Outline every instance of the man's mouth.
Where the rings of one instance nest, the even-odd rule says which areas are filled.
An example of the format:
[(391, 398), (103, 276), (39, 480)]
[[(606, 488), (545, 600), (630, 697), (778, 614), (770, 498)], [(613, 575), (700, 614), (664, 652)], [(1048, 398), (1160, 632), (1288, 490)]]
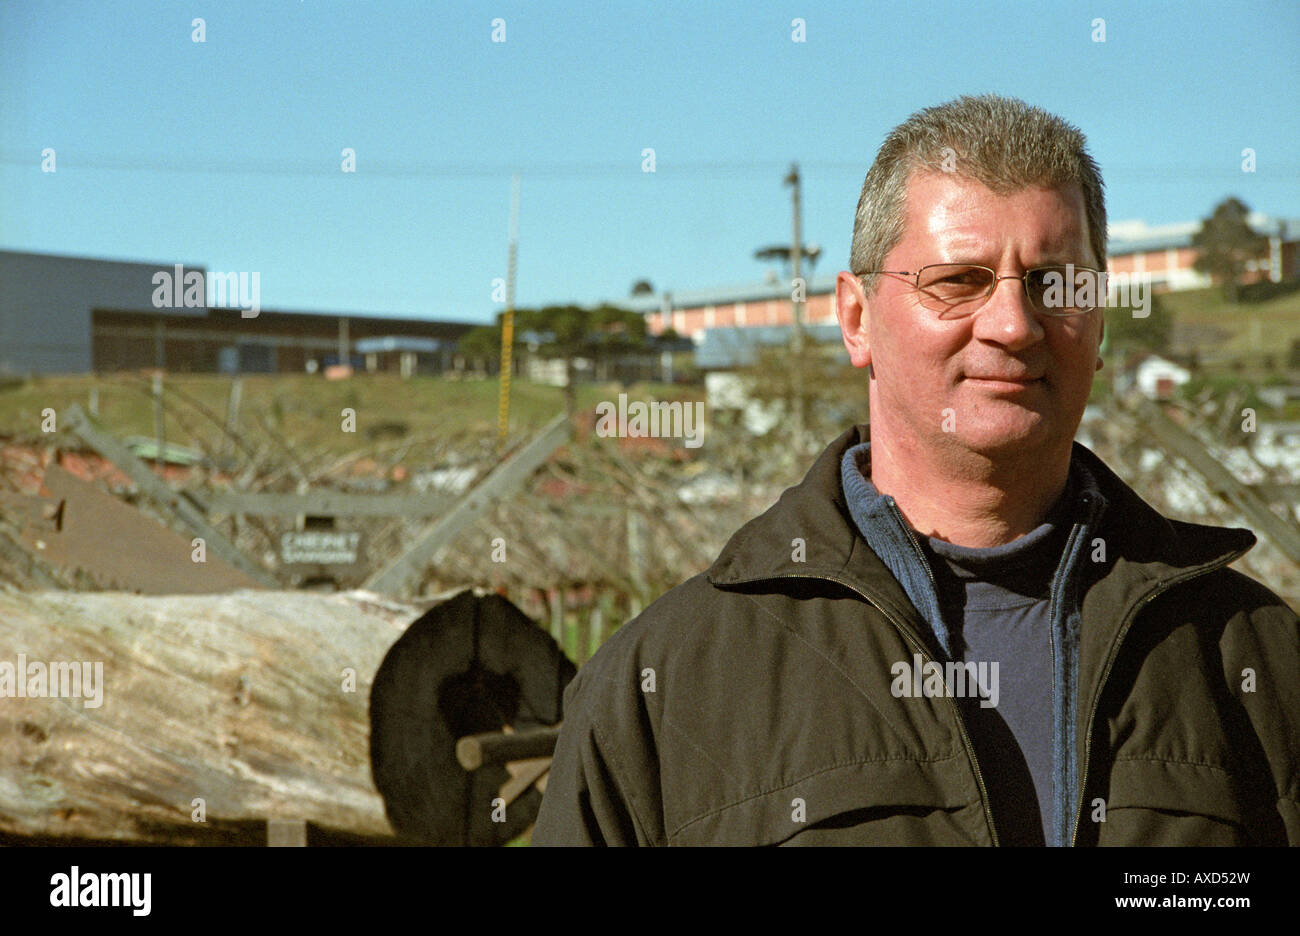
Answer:
[(1025, 375), (1010, 375), (990, 374), (988, 375), (966, 375), (965, 379), (993, 389), (1006, 389), (1013, 390), (1026, 388), (1042, 382), (1044, 378)]

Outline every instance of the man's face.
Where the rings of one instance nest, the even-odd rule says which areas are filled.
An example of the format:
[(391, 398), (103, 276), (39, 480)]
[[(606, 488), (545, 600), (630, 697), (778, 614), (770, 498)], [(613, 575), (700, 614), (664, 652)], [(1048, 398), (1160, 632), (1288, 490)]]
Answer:
[[(911, 279), (882, 274), (875, 293), (866, 300), (860, 336), (845, 335), (855, 365), (873, 364), (872, 422), (885, 421), (892, 439), (908, 437), (927, 447), (958, 447), (987, 455), (1065, 445), (1074, 436), (1090, 391), (1102, 329), (1102, 311), (1068, 317), (1049, 317), (1034, 310), (1021, 281), (999, 280), (991, 297), (970, 316), (947, 319), (921, 305)], [(934, 263), (973, 263), (993, 268), (999, 276), (1020, 275), (1030, 268), (1052, 264), (1099, 265), (1089, 245), (1083, 195), (1077, 186), (1066, 189), (1031, 188), (1001, 196), (977, 181), (946, 173), (913, 173), (907, 189), (903, 238), (885, 259), (885, 270), (914, 271)], [(861, 296), (861, 283), (848, 277), (840, 286), (842, 303), (855, 283)]]

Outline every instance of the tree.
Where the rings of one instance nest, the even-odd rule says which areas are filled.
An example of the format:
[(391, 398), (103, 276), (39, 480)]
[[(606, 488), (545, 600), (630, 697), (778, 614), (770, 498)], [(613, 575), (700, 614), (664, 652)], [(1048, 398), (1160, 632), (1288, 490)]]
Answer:
[(499, 323), (495, 325), (486, 325), (476, 326), (461, 337), (457, 343), (457, 351), (468, 358), (495, 360), (499, 359), (501, 350), (501, 329)]
[[(558, 305), (535, 309), (517, 309), (514, 313), (514, 336), (516, 349), (524, 345), (524, 335), (530, 335), (536, 343), (528, 349), (545, 357), (560, 358), (566, 361), (567, 384), (565, 391), (566, 404), (572, 412), (575, 403), (576, 361), (580, 358), (590, 359), (597, 365), (647, 346), (645, 318), (639, 313), (608, 305), (587, 309), (574, 305)], [(501, 334), (501, 315), (492, 326), (479, 326), (466, 333), (457, 344), (459, 352), (473, 359), (496, 361), (500, 358)]]
[(1203, 220), (1201, 228), (1194, 236), (1192, 241), (1198, 252), (1194, 265), (1197, 271), (1209, 274), (1223, 284), (1225, 296), (1229, 301), (1236, 302), (1239, 294), (1240, 279), (1249, 261), (1256, 260), (1267, 245), (1267, 238), (1255, 232), (1248, 223), (1249, 208), (1237, 198), (1231, 197), (1217, 205), (1211, 217)]
[(598, 366), (609, 360), (646, 346), (645, 318), (639, 313), (609, 305), (602, 305), (590, 310), (574, 305), (545, 307), (537, 310), (522, 310), (516, 313), (516, 331), (532, 330), (546, 337), (538, 349), (540, 353), (564, 359), (566, 363), (566, 405), (571, 412), (576, 404), (576, 361), (580, 358), (589, 359)]
[(476, 326), (461, 337), (457, 343), (457, 352), (471, 362), (474, 371), (486, 370), (490, 374), (493, 365), (497, 364), (501, 357), (501, 316), (498, 315), (496, 324)]

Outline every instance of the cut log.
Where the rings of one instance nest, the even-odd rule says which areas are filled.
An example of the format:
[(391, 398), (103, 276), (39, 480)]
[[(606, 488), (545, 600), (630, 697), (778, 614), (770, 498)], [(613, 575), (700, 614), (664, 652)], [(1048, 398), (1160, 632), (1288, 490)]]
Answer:
[[(0, 837), (130, 841), (175, 844), (217, 844), (266, 838), (267, 819), (299, 820), (361, 840), (393, 835), (371, 775), (368, 708), (372, 679), (389, 649), (428, 605), (396, 603), (366, 592), (326, 594), (248, 590), (208, 596), (144, 596), (119, 593), (0, 592), (0, 797)], [(71, 669), (49, 664), (89, 663), (91, 680), (75, 687)], [(38, 686), (39, 670), (60, 674), (63, 684)], [(77, 689), (83, 698), (48, 697)]]
[[(506, 728), (536, 737), (535, 732), (561, 721), (563, 692), (577, 670), (544, 629), (504, 598), (491, 594), (479, 597), (467, 591), (429, 610), (392, 646), (375, 677), (371, 697), (371, 753), (373, 774), (394, 830), (405, 840), (434, 845), (502, 846), (534, 824), (542, 794), (529, 783), (512, 785), (513, 772), (499, 760), (468, 773), (456, 759), (457, 740)], [(536, 748), (516, 753), (521, 757), (532, 756)]]

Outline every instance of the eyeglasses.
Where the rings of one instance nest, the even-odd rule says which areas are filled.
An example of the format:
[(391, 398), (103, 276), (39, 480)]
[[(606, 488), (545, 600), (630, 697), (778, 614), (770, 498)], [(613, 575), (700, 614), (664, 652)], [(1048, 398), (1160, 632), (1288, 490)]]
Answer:
[(1036, 267), (1019, 276), (1000, 276), (990, 267), (968, 264), (930, 264), (915, 272), (878, 270), (856, 273), (860, 277), (876, 274), (896, 275), (912, 278), (921, 305), (946, 319), (967, 317), (983, 306), (1001, 279), (1018, 279), (1023, 282), (1031, 305), (1042, 314), (1055, 317), (1067, 317), (1089, 313), (1104, 304), (1106, 291), (1105, 274), (1095, 269), (1070, 264)]

